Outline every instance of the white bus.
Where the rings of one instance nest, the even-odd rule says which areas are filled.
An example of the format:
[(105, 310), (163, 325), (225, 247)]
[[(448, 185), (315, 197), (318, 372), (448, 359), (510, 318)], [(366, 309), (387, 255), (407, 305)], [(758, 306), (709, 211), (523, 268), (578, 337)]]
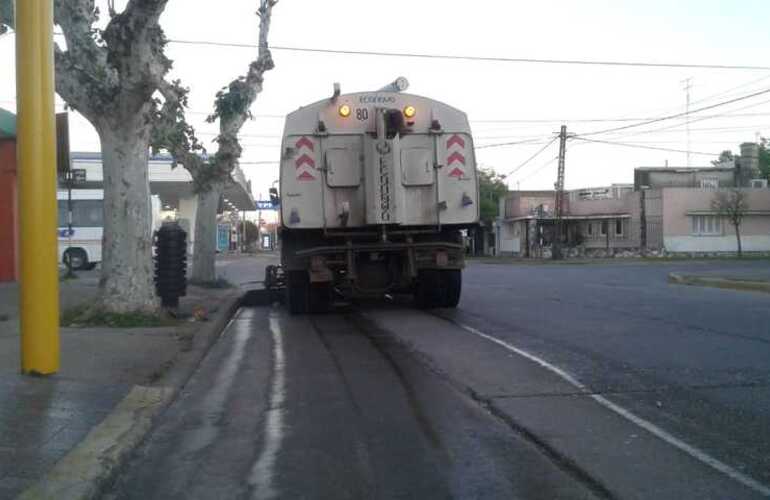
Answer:
[[(57, 190), (58, 214), (58, 251), (62, 263), (69, 261), (73, 269), (92, 269), (102, 260), (103, 214), (103, 189), (73, 189), (71, 193), (72, 213), (72, 225), (70, 231), (68, 217), (68, 190)], [(152, 196), (151, 201), (152, 225), (153, 231), (160, 225), (160, 201), (158, 196)]]

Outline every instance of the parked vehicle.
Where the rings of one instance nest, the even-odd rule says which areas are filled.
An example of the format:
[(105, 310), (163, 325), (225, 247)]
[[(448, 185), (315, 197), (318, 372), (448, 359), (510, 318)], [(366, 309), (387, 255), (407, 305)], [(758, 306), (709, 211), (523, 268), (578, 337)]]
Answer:
[[(59, 189), (57, 193), (58, 215), (58, 253), (62, 263), (68, 264), (75, 270), (93, 269), (102, 260), (103, 214), (103, 189), (73, 189), (70, 196), (66, 189)], [(159, 226), (160, 202), (158, 196), (152, 196), (153, 230)], [(72, 221), (68, 220), (70, 207), (72, 214)]]

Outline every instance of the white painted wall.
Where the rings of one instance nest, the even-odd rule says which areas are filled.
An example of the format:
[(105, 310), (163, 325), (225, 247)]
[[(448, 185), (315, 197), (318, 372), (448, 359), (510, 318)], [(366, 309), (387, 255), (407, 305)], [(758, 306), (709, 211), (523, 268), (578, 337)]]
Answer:
[(181, 223), (183, 228), (187, 231), (188, 249), (188, 253), (192, 255), (195, 230), (195, 220), (197, 208), (197, 197), (186, 197), (181, 199), (180, 197), (178, 211), (178, 219), (183, 219), (187, 222)]
[[(714, 236), (664, 236), (664, 246), (667, 251), (672, 252), (737, 252), (737, 241), (735, 235)], [(746, 235), (741, 238), (743, 251), (770, 251), (770, 235)]]
[(520, 237), (515, 235), (515, 227), (516, 222), (504, 222), (500, 224), (499, 244), (499, 253), (511, 253), (518, 254), (520, 251)]

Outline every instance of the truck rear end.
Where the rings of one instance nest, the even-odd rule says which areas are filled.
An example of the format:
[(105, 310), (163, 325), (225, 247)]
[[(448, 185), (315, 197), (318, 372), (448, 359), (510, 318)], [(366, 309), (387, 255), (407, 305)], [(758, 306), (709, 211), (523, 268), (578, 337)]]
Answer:
[(455, 307), (459, 301), (465, 250), (461, 230), (477, 224), (479, 215), (477, 171), (467, 115), (441, 102), (413, 95), (384, 91), (333, 96), (288, 114), (282, 144), (281, 173), (281, 260), (286, 279), (289, 308), (294, 313), (327, 311), (337, 296), (355, 297), (413, 293), (419, 307)]

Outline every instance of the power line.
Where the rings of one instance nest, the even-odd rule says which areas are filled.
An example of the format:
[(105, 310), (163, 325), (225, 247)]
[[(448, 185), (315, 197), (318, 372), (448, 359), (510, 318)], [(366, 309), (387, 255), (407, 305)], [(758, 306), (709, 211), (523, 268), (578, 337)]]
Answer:
[[(620, 117), (618, 118), (595, 118), (573, 119), (492, 119), (470, 120), (473, 123), (499, 123), (503, 124), (508, 123), (520, 123), (524, 124), (531, 123), (538, 123), (549, 124), (566, 122), (567, 123), (581, 123), (604, 122), (634, 122), (655, 119), (655, 117)], [(770, 111), (766, 112), (744, 113), (728, 113), (704, 116), (703, 118), (724, 117), (742, 117), (765, 116), (770, 116)]]
[(544, 146), (526, 160), (505, 174), (503, 177), (507, 177), (511, 175), (525, 166), (546, 150), (549, 147), (558, 139), (559, 136), (555, 137)]
[(715, 156), (719, 156), (719, 154), (704, 152), (666, 148), (652, 146), (648, 146), (639, 144), (625, 143), (593, 139), (588, 139), (578, 136), (573, 137), (573, 139), (579, 140), (587, 142), (604, 144), (634, 148), (662, 151), (680, 153), (687, 153), (696, 155)]
[(581, 134), (582, 136), (603, 134), (647, 125), (658, 122), (691, 115), (691, 114), (712, 109), (748, 99), (769, 93), (770, 93), (770, 89), (765, 89), (760, 91), (711, 105), (687, 111), (661, 117), (633, 124), (596, 131), (589, 132)]
[[(691, 101), (691, 104), (696, 104), (714, 100), (716, 98), (724, 96), (732, 97), (737, 94), (733, 91), (743, 88), (748, 87), (763, 81), (769, 79), (770, 75), (766, 75), (758, 79), (754, 79), (749, 81), (722, 91)], [(666, 106), (668, 107), (659, 108), (655, 111), (649, 111), (657, 114), (673, 112), (680, 109), (680, 106)]]
[(513, 135), (509, 134), (505, 135), (480, 135), (484, 132), (482, 132), (478, 135), (474, 134), (474, 139), (477, 140), (506, 139), (527, 140), (540, 141), (545, 138), (542, 136), (538, 136), (528, 135), (524, 136), (520, 135)]
[(770, 79), (770, 75), (768, 75), (739, 85), (717, 93), (709, 95), (705, 97), (698, 99), (692, 101), (691, 104), (695, 104), (707, 101), (715, 98), (733, 94), (735, 93), (733, 91), (750, 86), (763, 81)]
[(558, 155), (547, 162), (543, 164), (531, 172), (526, 176), (520, 179), (519, 178), (519, 182), (522, 182), (530, 178), (547, 167), (552, 164), (556, 161), (558, 160)]
[(488, 148), (509, 146), (513, 145), (528, 144), (535, 144), (539, 143), (543, 138), (538, 139), (533, 139), (517, 141), (500, 143), (487, 144), (476, 146), (475, 149), (484, 149)]
[[(619, 138), (630, 137), (643, 134), (654, 133), (662, 131), (667, 131), (672, 129), (681, 128), (687, 122), (683, 122), (653, 129), (631, 132), (632, 133), (623, 134), (619, 137), (615, 137), (615, 139)], [(730, 113), (725, 113), (723, 114), (707, 115), (692, 119), (687, 120), (690, 124), (710, 119), (723, 117), (728, 115)], [(770, 100), (766, 100), (761, 102), (737, 108), (731, 111), (739, 111), (756, 107), (765, 104), (770, 103)], [(760, 116), (769, 116), (769, 114), (761, 113)]]
[[(283, 138), (279, 135), (259, 134), (238, 134), (239, 137), (260, 138)], [(211, 136), (216, 137), (220, 135), (219, 133), (215, 132), (209, 132), (204, 131), (200, 132), (196, 132), (197, 135), (206, 136)]]
[[(283, 119), (287, 115), (273, 114), (252, 114), (251, 116), (255, 118), (264, 118)], [(198, 110), (189, 110), (189, 109), (184, 111), (188, 114), (209, 116), (213, 114), (213, 111), (207, 112), (202, 111)]]
[[(566, 59), (522, 58), (483, 56), (471, 56), (406, 52), (369, 51), (299, 47), (291, 46), (271, 45), (270, 49), (296, 52), (353, 55), (368, 56), (455, 60), (490, 62), (553, 64), (615, 66), (626, 67), (652, 67), (675, 68), (711, 69), (734, 70), (753, 70), (770, 71), (769, 66), (709, 64), (675, 63), (665, 63), (634, 61), (617, 61)], [(221, 47), (258, 48), (257, 44), (232, 43), (201, 40), (185, 40), (169, 39), (170, 43), (190, 45), (203, 45)]]
[[(690, 132), (703, 132), (707, 135), (712, 135), (719, 132), (737, 132), (749, 130), (752, 131), (762, 130), (770, 128), (770, 124), (750, 125), (732, 127), (710, 127), (692, 128)], [(681, 133), (677, 128), (683, 126), (683, 124), (678, 124), (671, 127), (639, 131), (632, 134), (628, 134), (617, 137), (612, 137), (612, 139), (619, 139), (627, 137), (650, 134), (658, 134)], [(507, 138), (513, 140), (528, 138), (530, 136), (498, 136), (498, 138)]]

